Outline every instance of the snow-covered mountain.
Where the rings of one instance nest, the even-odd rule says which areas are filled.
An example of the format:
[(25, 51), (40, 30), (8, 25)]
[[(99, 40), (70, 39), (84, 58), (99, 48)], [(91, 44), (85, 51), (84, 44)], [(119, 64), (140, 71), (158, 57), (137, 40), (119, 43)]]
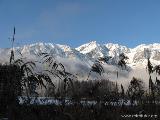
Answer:
[(114, 59), (118, 59), (118, 56), (122, 53), (124, 53), (129, 58), (127, 62), (129, 66), (136, 66), (140, 65), (141, 67), (146, 66), (147, 58), (149, 57), (151, 60), (153, 64), (160, 64), (160, 44), (156, 43), (147, 45), (143, 44), (138, 46), (134, 48), (129, 48), (125, 46), (120, 45), (111, 43), (101, 45), (96, 42), (97, 41), (92, 41), (92, 42), (82, 45), (75, 50), (77, 50), (81, 53), (89, 57), (94, 58), (102, 57), (106, 56), (110, 56), (116, 58)]
[[(85, 80), (87, 77), (90, 70), (90, 68), (94, 61), (95, 61), (100, 57), (111, 57), (111, 61), (115, 61), (108, 64), (103, 64), (104, 70), (105, 68), (105, 74), (104, 72), (103, 77), (108, 78), (111, 80), (117, 80), (116, 73), (115, 71), (119, 71), (119, 76), (118, 80), (123, 82), (127, 79), (127, 82), (132, 79), (133, 76), (141, 78), (144, 80), (148, 80), (148, 73), (146, 72), (147, 58), (150, 58), (151, 62), (155, 65), (160, 64), (160, 44), (156, 43), (147, 45), (145, 44), (140, 45), (134, 48), (129, 48), (125, 46), (120, 45), (111, 43), (105, 44), (100, 44), (95, 41), (91, 41), (93, 42), (87, 43), (76, 48), (73, 48), (67, 45), (54, 44), (50, 43), (38, 43), (29, 45), (25, 45), (21, 47), (15, 47), (14, 49), (15, 53), (15, 57), (19, 57), (23, 56), (23, 58), (35, 60), (39, 60), (38, 54), (41, 53), (49, 53), (65, 66), (66, 70), (77, 75), (79, 79), (81, 79)], [(117, 61), (118, 61), (120, 53), (124, 53), (129, 58), (127, 61), (127, 66), (128, 64), (130, 70), (129, 71), (125, 71), (118, 68), (113, 64)], [(1, 48), (0, 51), (0, 63), (9, 62), (9, 58), (11, 49), (8, 48), (4, 49)], [(92, 73), (92, 78), (96, 79), (97, 75), (94, 73)]]
[(79, 46), (81, 47), (76, 48), (76, 50), (85, 55), (91, 58), (95, 58), (95, 59), (99, 57), (101, 57), (108, 56), (109, 50), (105, 45), (101, 45), (96, 42), (97, 41), (92, 41), (92, 42)]
[[(34, 58), (32, 59), (37, 58), (39, 53), (48, 53), (54, 57), (66, 58), (71, 60), (75, 59), (83, 61), (83, 60), (88, 61), (89, 61), (89, 58), (85, 55), (81, 53), (75, 49), (70, 47), (66, 45), (53, 44), (49, 43), (35, 43), (37, 44), (25, 45), (21, 47), (16, 47), (14, 48), (15, 54), (16, 57), (20, 57), (22, 55), (24, 57), (29, 58), (27, 59)], [(1, 56), (0, 60), (1, 62), (4, 61), (4, 62), (8, 59), (9, 59), (11, 49), (7, 48), (8, 49), (0, 49), (0, 56)]]
[[(100, 57), (105, 57), (110, 56), (116, 59), (118, 59), (119, 54), (124, 53), (129, 58), (127, 62), (129, 66), (135, 66), (139, 64), (144, 65), (145, 67), (147, 59), (149, 56), (153, 64), (159, 64), (160, 62), (160, 44), (156, 43), (147, 45), (145, 44), (140, 45), (134, 48), (129, 48), (125, 46), (120, 45), (111, 43), (105, 44), (99, 44), (95, 41), (91, 41), (93, 42), (87, 43), (76, 48), (71, 48), (70, 46), (66, 45), (55, 44), (49, 43), (39, 43), (28, 45), (23, 46), (14, 48), (16, 52), (15, 52), (17, 56), (21, 54), (18, 53), (20, 53), (24, 56), (29, 58), (30, 57), (32, 58), (37, 57), (38, 53), (46, 52), (49, 53), (55, 57), (67, 58), (68, 59), (73, 60), (78, 60), (86, 62), (93, 61)], [(9, 57), (11, 49), (0, 49), (0, 61), (5, 61)]]

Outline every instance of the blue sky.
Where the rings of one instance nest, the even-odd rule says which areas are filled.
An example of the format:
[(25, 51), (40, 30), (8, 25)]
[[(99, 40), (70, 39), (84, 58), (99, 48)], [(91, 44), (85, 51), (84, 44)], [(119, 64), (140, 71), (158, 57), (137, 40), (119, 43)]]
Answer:
[(106, 43), (110, 42), (125, 45), (129, 47), (135, 47), (135, 46), (143, 43), (147, 44), (152, 43), (156, 43), (160, 42), (160, 0), (0, 0), (0, 48), (6, 48), (11, 47), (11, 43), (8, 38), (12, 36), (13, 28), (16, 25), (16, 39), (15, 46), (34, 43), (39, 42), (46, 42), (63, 44), (67, 44), (73, 47), (76, 47), (82, 44), (95, 40), (100, 43)]

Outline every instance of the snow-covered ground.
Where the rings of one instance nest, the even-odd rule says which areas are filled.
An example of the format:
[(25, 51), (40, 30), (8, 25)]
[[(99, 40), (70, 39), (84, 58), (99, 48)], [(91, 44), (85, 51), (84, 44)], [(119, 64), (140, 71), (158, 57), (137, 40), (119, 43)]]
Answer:
[[(65, 105), (72, 105), (74, 104), (74, 100), (72, 100), (68, 98), (64, 99), (66, 100), (64, 101), (61, 99), (56, 99), (52, 97), (29, 97), (29, 98), (25, 96), (20, 96), (22, 97), (18, 97), (19, 101), (19, 104), (28, 104), (35, 105), (33, 104), (38, 105), (62, 105), (65, 101)], [(132, 104), (131, 103), (130, 100), (125, 101), (122, 99), (117, 102), (105, 102), (104, 105), (120, 106), (124, 105), (128, 106)], [(101, 105), (103, 101), (98, 102), (94, 100), (89, 100), (81, 99), (81, 102), (80, 100), (81, 105), (88, 106), (99, 104), (100, 103)], [(134, 102), (133, 105), (137, 105), (137, 102)]]

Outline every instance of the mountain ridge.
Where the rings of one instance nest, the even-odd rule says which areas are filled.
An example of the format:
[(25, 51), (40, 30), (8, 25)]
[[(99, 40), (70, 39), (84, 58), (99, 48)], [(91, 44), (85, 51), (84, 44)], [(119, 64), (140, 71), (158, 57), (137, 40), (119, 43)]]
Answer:
[[(142, 44), (137, 46), (133, 48), (129, 48), (125, 46), (117, 44), (110, 43), (104, 44), (100, 44), (95, 41), (90, 41), (92, 42), (87, 43), (75, 48), (73, 48), (67, 45), (56, 44), (50, 43), (38, 43), (27, 45), (25, 45), (21, 47), (14, 47), (15, 51), (19, 51), (21, 54), (25, 56), (25, 55), (30, 56), (28, 55), (34, 56), (39, 53), (42, 52), (46, 52), (51, 54), (54, 56), (58, 56), (63, 58), (76, 59), (83, 61), (94, 61), (100, 57), (104, 57), (109, 56), (113, 57), (118, 60), (118, 58), (119, 54), (124, 53), (129, 58), (127, 62), (128, 65), (131, 66), (138, 64), (146, 63), (146, 60), (149, 56), (154, 65), (155, 64), (159, 64), (160, 58), (160, 43), (146, 44)], [(1, 58), (8, 56), (9, 56), (10, 52), (11, 49), (5, 48), (7, 49), (0, 48), (0, 55), (2, 56)]]
[[(21, 47), (14, 47), (15, 55), (15, 59), (18, 58), (22, 57), (30, 60), (34, 60), (36, 61), (41, 59), (38, 57), (38, 53), (39, 53), (43, 52), (51, 54), (54, 58), (55, 57), (57, 61), (62, 63), (65, 67), (66, 71), (67, 71), (77, 76), (79, 80), (86, 80), (90, 71), (91, 67), (96, 60), (100, 57), (111, 57), (110, 62), (106, 63), (102, 63), (105, 72), (103, 73), (103, 78), (104, 78), (122, 83), (127, 85), (130, 80), (134, 77), (140, 78), (144, 80), (147, 86), (148, 84), (148, 74), (146, 68), (147, 62), (147, 58), (149, 58), (154, 67), (154, 65), (159, 65), (160, 63), (160, 45), (159, 43), (149, 44), (150, 45), (143, 44), (139, 45), (134, 48), (129, 48), (125, 46), (117, 44), (110, 43), (106, 44), (100, 44), (95, 41), (89, 43), (87, 43), (80, 46), (76, 48), (73, 48), (67, 45), (63, 45), (50, 43), (34, 43), (36, 44), (25, 45)], [(0, 48), (0, 63), (4, 63), (9, 62), (9, 60), (11, 49), (4, 49)], [(118, 60), (119, 60), (119, 56), (122, 52), (123, 53), (129, 58), (126, 62), (127, 62), (127, 70), (124, 70), (117, 66)], [(91, 75), (90, 79), (94, 79), (98, 77), (102, 77), (97, 75), (93, 72)], [(119, 76), (117, 79), (117, 72), (115, 71), (118, 71)], [(38, 70), (39, 68), (41, 66), (38, 66)]]

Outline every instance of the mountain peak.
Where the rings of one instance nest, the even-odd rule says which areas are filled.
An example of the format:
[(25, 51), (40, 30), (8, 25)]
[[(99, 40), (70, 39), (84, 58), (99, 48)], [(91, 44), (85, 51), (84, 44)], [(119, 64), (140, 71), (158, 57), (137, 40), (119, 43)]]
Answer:
[(94, 40), (94, 41), (89, 42), (89, 44), (97, 44), (97, 41)]
[(82, 45), (75, 49), (82, 52), (80, 53), (83, 53), (84, 54), (89, 52), (93, 50), (94, 49), (100, 45), (96, 43), (98, 42), (94, 41), (92, 41), (88, 43)]

